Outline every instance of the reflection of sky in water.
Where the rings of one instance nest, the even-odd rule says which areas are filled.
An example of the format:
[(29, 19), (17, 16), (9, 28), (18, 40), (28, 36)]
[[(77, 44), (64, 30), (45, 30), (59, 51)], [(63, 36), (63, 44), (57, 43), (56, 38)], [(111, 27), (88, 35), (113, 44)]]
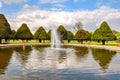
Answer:
[[(100, 51), (95, 49), (81, 48), (81, 49), (78, 47), (71, 47), (63, 48), (63, 50), (52, 50), (48, 47), (43, 48), (39, 47), (40, 48), (32, 47), (31, 48), (29, 51), (20, 51), (15, 49), (13, 52), (12, 56), (7, 67), (6, 66), (5, 75), (12, 75), (14, 76), (23, 75), (30, 79), (31, 80), (38, 79), (48, 80), (46, 79), (53, 80), (79, 80), (80, 78), (84, 80), (85, 79), (91, 80), (95, 79), (102, 80), (116, 79), (120, 79), (120, 77), (117, 75), (120, 75), (120, 53), (116, 54), (116, 52), (108, 51), (100, 50)], [(105, 58), (105, 56), (110, 57), (105, 59), (102, 59), (100, 58), (104, 56), (104, 57)], [(98, 52), (99, 54), (99, 55), (97, 54)], [(107, 55), (105, 55), (106, 53)]]

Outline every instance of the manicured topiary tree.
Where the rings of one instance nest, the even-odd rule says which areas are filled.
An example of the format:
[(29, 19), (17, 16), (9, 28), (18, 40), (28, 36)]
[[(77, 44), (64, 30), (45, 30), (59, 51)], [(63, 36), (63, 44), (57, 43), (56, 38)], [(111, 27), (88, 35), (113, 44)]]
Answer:
[(15, 37), (16, 39), (27, 40), (27, 41), (33, 39), (33, 36), (30, 30), (27, 25), (28, 24), (23, 23), (17, 31)]
[(45, 30), (42, 30), (40, 36), (39, 34), (39, 38), (41, 41), (42, 39), (44, 43), (45, 41), (48, 37), (48, 35)]
[(71, 31), (67, 31), (67, 39), (69, 44), (70, 42), (73, 38), (74, 36), (72, 32)]
[(102, 45), (105, 45), (105, 41), (115, 40), (116, 38), (116, 37), (113, 33), (106, 21), (102, 22), (102, 23), (98, 29), (96, 29), (92, 36), (93, 41), (94, 40), (97, 40), (102, 41)]
[(5, 39), (6, 42), (10, 37), (11, 31), (11, 30), (10, 26), (7, 20), (3, 14), (0, 14), (0, 42), (1, 44), (1, 39)]
[(48, 36), (48, 40), (52, 39), (51, 38), (51, 30), (49, 30), (47, 34)]
[(34, 39), (39, 40), (40, 43), (41, 41), (41, 39), (39, 37), (42, 31), (46, 31), (45, 30), (41, 25), (34, 34)]
[(88, 40), (89, 38), (89, 32), (83, 29), (79, 29), (81, 30), (78, 30), (75, 34), (74, 38), (78, 40), (81, 44), (83, 44), (83, 40)]
[(16, 32), (15, 30), (12, 30), (12, 32), (10, 36), (10, 40), (11, 38), (14, 42), (15, 38)]
[(61, 41), (67, 39), (67, 30), (63, 27), (65, 26), (61, 25), (57, 28), (58, 33), (60, 37)]

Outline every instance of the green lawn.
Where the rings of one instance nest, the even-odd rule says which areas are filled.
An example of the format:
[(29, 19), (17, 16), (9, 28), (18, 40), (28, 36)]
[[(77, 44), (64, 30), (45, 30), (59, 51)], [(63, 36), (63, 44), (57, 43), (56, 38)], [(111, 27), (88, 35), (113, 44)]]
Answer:
[[(9, 44), (20, 44), (24, 42), (21, 40), (14, 40), (16, 41), (10, 40)], [(25, 43), (29, 44), (40, 44), (38, 41), (34, 40), (29, 40), (29, 41)], [(45, 40), (45, 43), (50, 43), (50, 40)]]
[[(98, 45), (102, 45), (101, 41), (100, 43), (99, 43), (95, 41), (90, 41), (92, 42), (88, 41), (84, 41), (83, 44), (87, 44)], [(117, 46), (119, 44), (115, 42), (117, 41), (108, 41), (108, 43), (107, 41), (105, 45), (112, 46)], [(69, 43), (66, 41), (65, 40), (65, 44), (80, 44), (78, 41), (74, 40), (73, 40)]]
[[(83, 44), (87, 44), (98, 45), (102, 45), (101, 41), (100, 43), (99, 43), (95, 41), (90, 41), (92, 42), (88, 41), (84, 41)], [(119, 44), (115, 42), (117, 41), (109, 41), (105, 43), (107, 44), (105, 45), (112, 46), (117, 46)], [(21, 40), (14, 40), (16, 41), (10, 40), (9, 44), (20, 44), (24, 42)], [(77, 40), (73, 40), (69, 43), (66, 41), (68, 40), (64, 40), (65, 45), (66, 44), (80, 44)], [(25, 43), (30, 44), (42, 44), (38, 42), (39, 41), (33, 40), (29, 40), (29, 41)], [(45, 43), (50, 43), (50, 40), (45, 40)]]

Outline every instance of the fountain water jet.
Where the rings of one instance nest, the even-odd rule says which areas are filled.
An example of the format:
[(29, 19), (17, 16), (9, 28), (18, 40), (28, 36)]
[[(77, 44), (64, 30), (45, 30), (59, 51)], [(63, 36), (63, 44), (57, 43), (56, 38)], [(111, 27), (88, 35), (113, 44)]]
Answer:
[(51, 31), (51, 48), (54, 49), (59, 49), (60, 47), (60, 39), (56, 30), (55, 29), (54, 27)]

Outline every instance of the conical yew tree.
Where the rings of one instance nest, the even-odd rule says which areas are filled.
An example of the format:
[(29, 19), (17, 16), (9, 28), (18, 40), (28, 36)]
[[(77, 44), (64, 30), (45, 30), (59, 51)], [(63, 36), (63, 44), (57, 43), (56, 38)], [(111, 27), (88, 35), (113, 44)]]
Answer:
[(30, 30), (27, 25), (28, 24), (23, 23), (19, 29), (17, 31), (15, 37), (16, 39), (27, 40), (33, 39), (33, 36)]
[(10, 26), (7, 20), (3, 14), (0, 14), (0, 42), (1, 44), (1, 39), (6, 39), (4, 40), (8, 41), (6, 40), (10, 38), (11, 30)]
[(102, 23), (98, 29), (96, 29), (92, 37), (93, 40), (98, 40), (102, 41), (102, 45), (105, 45), (105, 41), (115, 40), (116, 38), (116, 37), (113, 33), (106, 21), (102, 22)]

